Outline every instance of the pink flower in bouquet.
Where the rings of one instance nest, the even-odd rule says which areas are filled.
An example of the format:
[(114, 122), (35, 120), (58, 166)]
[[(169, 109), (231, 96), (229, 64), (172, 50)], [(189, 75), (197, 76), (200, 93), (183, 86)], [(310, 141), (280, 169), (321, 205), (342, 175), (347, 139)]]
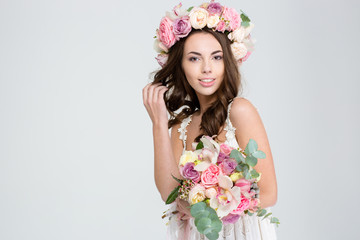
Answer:
[(213, 15), (216, 14), (220, 15), (222, 11), (222, 5), (221, 7), (220, 3), (211, 2), (208, 6), (207, 9), (209, 13)]
[(237, 180), (235, 184), (235, 186), (236, 186), (240, 187), (241, 191), (241, 193), (249, 193), (250, 191), (251, 186), (251, 182), (248, 180), (242, 178), (242, 179)]
[(228, 214), (228, 215), (224, 217), (221, 219), (224, 225), (225, 224), (232, 224), (236, 222), (240, 217), (240, 215), (236, 214)]
[(176, 41), (176, 39), (175, 35), (173, 31), (173, 22), (167, 17), (163, 17), (160, 23), (159, 32), (158, 30), (159, 40), (162, 42), (166, 48), (171, 48), (169, 47), (173, 46)]
[(249, 210), (256, 211), (257, 211), (258, 205), (259, 207), (260, 200), (256, 198), (252, 198), (250, 201), (249, 208)]
[(226, 175), (230, 175), (235, 169), (237, 165), (237, 162), (235, 160), (231, 159), (225, 159), (221, 164), (220, 162), (219, 166)]
[(227, 30), (233, 31), (238, 28), (240, 27), (241, 21), (240, 15), (238, 14), (236, 10), (232, 8), (224, 7), (223, 13), (222, 16), (225, 19), (223, 20), (229, 21), (228, 29)]
[(241, 201), (237, 208), (235, 209), (230, 213), (235, 214), (243, 215), (243, 212), (248, 209), (249, 209), (250, 204), (250, 200), (246, 198), (243, 197), (241, 200)]
[(218, 165), (224, 161), (225, 159), (229, 159), (229, 156), (226, 155), (222, 152), (220, 152), (218, 158), (217, 163)]
[(193, 180), (195, 182), (199, 182), (200, 180), (200, 176), (199, 172), (194, 169), (195, 164), (192, 162), (188, 162), (188, 164), (187, 162), (183, 168), (182, 173), (182, 174), (184, 178)]
[(240, 188), (236, 186), (233, 186), (233, 183), (229, 176), (221, 175), (218, 177), (219, 181), (219, 190), (217, 196), (215, 197), (210, 198), (210, 205), (213, 209), (217, 209), (216, 211), (219, 217), (221, 218), (225, 216), (226, 216), (238, 206), (241, 200), (241, 197)]
[(220, 152), (225, 154), (225, 155), (229, 156), (231, 152), (233, 149), (234, 148), (232, 148), (226, 144), (225, 145), (224, 143), (220, 145)]
[(202, 173), (201, 177), (201, 181), (204, 186), (208, 188), (209, 187), (216, 185), (218, 182), (218, 176), (222, 173), (220, 168), (216, 165), (214, 164), (210, 164), (210, 166)]
[(177, 40), (178, 40), (185, 37), (190, 33), (192, 28), (191, 25), (189, 16), (183, 16), (183, 17), (176, 19), (173, 24), (174, 32), (175, 35)]

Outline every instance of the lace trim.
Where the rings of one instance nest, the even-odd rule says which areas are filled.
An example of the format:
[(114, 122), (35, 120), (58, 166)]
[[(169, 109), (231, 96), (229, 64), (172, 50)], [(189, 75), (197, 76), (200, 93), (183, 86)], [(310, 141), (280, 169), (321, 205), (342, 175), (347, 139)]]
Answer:
[(188, 117), (183, 120), (178, 130), (178, 131), (180, 134), (179, 139), (183, 141), (183, 152), (184, 152), (186, 148), (186, 144), (187, 136), (186, 134), (187, 130), (186, 128), (190, 123), (192, 119), (192, 115), (189, 115)]
[(236, 128), (233, 126), (230, 120), (230, 114), (231, 106), (233, 102), (233, 100), (228, 106), (227, 117), (226, 121), (226, 125), (224, 129), (225, 131), (226, 129), (226, 138), (227, 142), (229, 142), (235, 140), (236, 140), (235, 135)]

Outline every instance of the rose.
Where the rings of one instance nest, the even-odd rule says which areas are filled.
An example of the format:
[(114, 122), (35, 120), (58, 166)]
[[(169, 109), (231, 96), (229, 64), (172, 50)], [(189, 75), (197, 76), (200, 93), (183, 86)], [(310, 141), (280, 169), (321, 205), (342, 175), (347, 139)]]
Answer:
[(158, 54), (158, 56), (154, 58), (158, 61), (158, 62), (161, 67), (163, 67), (166, 63), (168, 58), (168, 54)]
[(177, 40), (178, 40), (185, 37), (190, 33), (192, 28), (189, 19), (190, 19), (189, 16), (183, 16), (183, 17), (176, 19), (173, 23), (174, 34), (175, 34)]
[(201, 181), (206, 188), (216, 185), (218, 182), (218, 177), (221, 173), (221, 169), (216, 165), (214, 164), (210, 164), (210, 166), (204, 171), (203, 172), (201, 176)]
[(236, 222), (240, 217), (240, 215), (236, 214), (228, 214), (228, 215), (224, 217), (221, 219), (224, 225), (225, 224), (232, 224)]
[(251, 54), (251, 52), (247, 52), (247, 54), (242, 58), (241, 59), (242, 62), (246, 61)]
[(190, 190), (189, 194), (189, 198), (188, 202), (192, 205), (202, 201), (205, 200), (205, 187), (199, 184), (197, 184)]
[(233, 149), (234, 148), (232, 148), (226, 144), (224, 144), (224, 143), (220, 145), (220, 151), (226, 155), (229, 156), (231, 152)]
[(208, 13), (205, 9), (197, 7), (195, 7), (189, 12), (190, 20), (191, 24), (194, 29), (200, 29), (206, 26), (207, 23)]
[(231, 41), (232, 40), (239, 42), (242, 42), (243, 40), (246, 36), (246, 31), (244, 27), (242, 25), (241, 27), (237, 29), (230, 33), (229, 33), (228, 37)]
[(238, 14), (236, 10), (232, 8), (224, 7), (223, 13), (222, 14), (222, 18), (224, 18), (224, 20), (228, 22), (228, 26), (227, 30), (232, 31), (240, 27), (241, 21), (240, 15)]
[(207, 23), (207, 27), (212, 28), (216, 27), (220, 20), (219, 17), (219, 15), (214, 15), (209, 17), (208, 18)]
[(246, 47), (243, 43), (235, 42), (231, 44), (232, 53), (233, 53), (236, 60), (239, 60), (245, 56), (246, 56), (247, 52), (247, 48)]
[(260, 200), (255, 198), (253, 198), (250, 200), (249, 209), (253, 211), (257, 211), (258, 206), (260, 202)]
[(250, 192), (251, 184), (252, 184), (251, 182), (247, 180), (242, 178), (243, 179), (240, 179), (235, 182), (235, 186), (241, 187), (240, 188), (242, 193), (248, 193)]
[(220, 164), (219, 165), (219, 166), (226, 175), (230, 175), (233, 172), (237, 165), (237, 162), (234, 160), (230, 159), (226, 159)]
[(165, 46), (166, 48), (170, 48), (176, 42), (176, 38), (174, 33), (173, 30), (173, 23), (170, 18), (166, 17), (163, 17), (160, 23), (159, 32), (158, 30), (159, 39)]
[(184, 178), (190, 179), (194, 181), (195, 182), (199, 182), (200, 180), (200, 176), (199, 172), (194, 169), (195, 164), (193, 162), (189, 162), (187, 163), (186, 163), (182, 171), (182, 174)]
[(198, 158), (196, 154), (194, 152), (190, 151), (185, 151), (183, 155), (180, 158), (180, 160), (179, 165), (183, 165), (183, 167), (186, 163), (190, 162), (194, 162)]
[(207, 9), (209, 13), (213, 15), (216, 14), (220, 15), (222, 11), (222, 5), (221, 7), (220, 3), (211, 2), (208, 6)]
[(220, 21), (219, 22), (216, 28), (216, 31), (223, 32), (226, 30), (226, 23), (222, 20)]
[(220, 152), (218, 156), (217, 163), (218, 165), (224, 161), (225, 159), (229, 159), (229, 156), (225, 155), (224, 153)]
[(158, 39), (155, 39), (153, 47), (156, 52), (160, 53), (165, 52), (165, 53), (169, 51), (168, 50), (159, 40), (159, 36)]
[(235, 214), (242, 215), (244, 211), (248, 209), (250, 205), (250, 200), (246, 198), (242, 198), (240, 203), (236, 209), (235, 209), (230, 213)]

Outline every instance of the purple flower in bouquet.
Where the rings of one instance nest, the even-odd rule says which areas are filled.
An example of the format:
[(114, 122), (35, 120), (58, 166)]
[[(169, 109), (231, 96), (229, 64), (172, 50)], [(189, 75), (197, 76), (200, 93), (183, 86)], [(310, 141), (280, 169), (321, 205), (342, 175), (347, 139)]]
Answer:
[(235, 169), (237, 165), (237, 162), (235, 160), (231, 159), (224, 159), (219, 165), (219, 166), (223, 171), (226, 175), (230, 175)]
[(221, 219), (224, 225), (225, 224), (232, 224), (236, 222), (240, 217), (240, 215), (236, 214), (228, 214), (228, 215), (224, 217)]
[(195, 164), (192, 162), (187, 162), (183, 168), (182, 173), (182, 174), (184, 178), (190, 179), (194, 181), (195, 182), (199, 182), (200, 180), (200, 176), (199, 172), (194, 169)]

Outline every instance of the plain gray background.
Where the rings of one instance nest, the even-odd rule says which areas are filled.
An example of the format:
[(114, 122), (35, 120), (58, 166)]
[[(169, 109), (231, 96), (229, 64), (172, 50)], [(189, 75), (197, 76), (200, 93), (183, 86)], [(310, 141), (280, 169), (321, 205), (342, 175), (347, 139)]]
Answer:
[[(142, 102), (142, 89), (149, 81), (149, 72), (159, 69), (153, 48), (153, 36), (162, 16), (179, 2), (171, 0), (151, 1), (80, 0), (44, 1), (0, 0), (0, 239), (7, 240), (147, 239), (165, 239), (165, 221), (160, 218), (165, 209), (154, 183), (153, 163), (152, 125)], [(359, 155), (360, 113), (359, 80), (360, 30), (359, 0), (333, 1), (316, 0), (290, 1), (281, 0), (237, 1), (223, 0), (222, 4), (245, 11), (255, 25), (252, 35), (256, 40), (256, 49), (241, 69), (245, 88), (244, 95), (258, 108), (267, 131), (274, 159), (278, 183), (278, 202), (272, 209), (273, 214), (282, 222), (277, 230), (279, 239), (360, 239), (359, 222)], [(182, 1), (186, 8), (204, 1)]]

